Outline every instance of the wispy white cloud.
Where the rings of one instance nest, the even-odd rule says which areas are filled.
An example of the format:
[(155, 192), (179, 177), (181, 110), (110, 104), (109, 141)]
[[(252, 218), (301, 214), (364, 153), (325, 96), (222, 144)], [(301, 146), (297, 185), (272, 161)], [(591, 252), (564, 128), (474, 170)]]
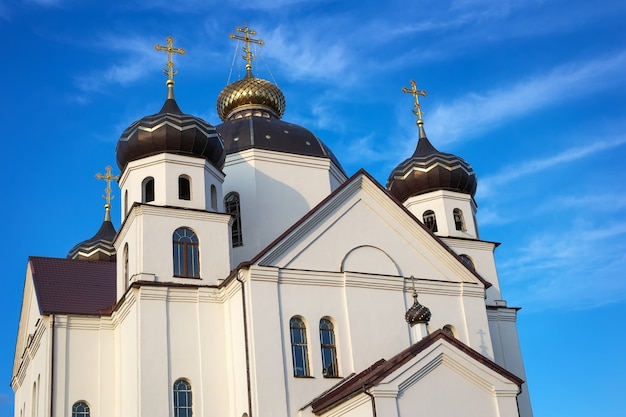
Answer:
[(447, 105), (445, 104), (437, 106), (428, 118), (429, 131), (434, 137), (443, 138), (438, 143), (454, 142), (463, 139), (469, 139), (483, 134), (511, 121), (574, 97), (592, 93), (623, 83), (626, 79), (626, 74), (623, 70), (626, 66), (626, 51), (621, 51), (612, 56), (589, 61), (571, 63), (556, 68), (548, 72), (499, 89), (483, 92), (471, 92)]
[(481, 185), (479, 191), (482, 199), (494, 191), (494, 189), (504, 184), (527, 176), (536, 174), (563, 164), (569, 163), (603, 151), (609, 150), (626, 144), (626, 136), (621, 136), (616, 138), (595, 140), (592, 144), (567, 149), (555, 155), (546, 157), (523, 161), (518, 161), (512, 166), (505, 167), (495, 174), (481, 179)]
[(136, 36), (126, 37), (107, 35), (101, 38), (95, 45), (99, 48), (114, 51), (118, 54), (119, 58), (104, 68), (82, 75), (75, 76), (76, 86), (84, 93), (102, 92), (112, 85), (123, 85), (131, 83), (141, 78), (149, 71), (153, 71), (158, 65), (159, 60), (165, 62), (165, 58), (154, 53), (154, 40)]
[(293, 80), (312, 79), (319, 81), (328, 81), (337, 82), (345, 72), (349, 62), (348, 53), (342, 43), (329, 38), (324, 39), (316, 38), (314, 33), (304, 31), (296, 32), (283, 26), (264, 31), (263, 38), (267, 44), (263, 53), (278, 61), (280, 67), (284, 69), (284, 74)]
[(499, 265), (502, 280), (507, 282), (512, 289), (508, 294), (518, 301), (535, 310), (550, 308), (589, 308), (624, 300), (626, 299), (626, 282), (621, 278), (626, 267), (626, 223), (610, 219), (606, 222), (592, 223), (578, 219), (570, 225), (569, 230), (550, 230), (534, 236)]

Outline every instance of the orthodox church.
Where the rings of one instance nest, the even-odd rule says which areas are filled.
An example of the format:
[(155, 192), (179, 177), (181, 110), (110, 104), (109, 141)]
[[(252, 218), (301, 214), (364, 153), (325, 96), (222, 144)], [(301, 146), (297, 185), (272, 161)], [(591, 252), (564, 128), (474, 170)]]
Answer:
[(181, 110), (174, 96), (174, 55), (185, 51), (173, 46), (173, 38), (155, 48), (168, 54), (166, 99), (160, 111), (134, 122), (122, 133), (115, 150), (119, 177), (106, 168), (107, 197), (113, 181), (120, 185), (121, 224), (117, 231), (111, 222), (109, 197), (104, 220), (96, 235), (70, 249), (67, 258), (32, 257), (28, 260), (11, 384), (15, 394), (15, 417), (193, 416), (284, 417), (532, 416), (516, 325), (517, 308), (508, 306), (502, 295), (494, 258), (497, 243), (480, 239), (475, 214), (476, 173), (461, 157), (438, 151), (426, 135), (418, 97), (427, 95), (413, 83), (403, 91), (413, 96), (418, 135), (415, 152), (392, 171), (384, 187), (363, 170), (348, 177), (333, 152), (312, 131), (282, 119), (286, 100), (276, 84), (253, 75), (251, 44), (260, 42), (246, 25), (230, 37), (243, 41), (246, 76), (224, 87), (216, 101), (221, 124), (213, 125)]

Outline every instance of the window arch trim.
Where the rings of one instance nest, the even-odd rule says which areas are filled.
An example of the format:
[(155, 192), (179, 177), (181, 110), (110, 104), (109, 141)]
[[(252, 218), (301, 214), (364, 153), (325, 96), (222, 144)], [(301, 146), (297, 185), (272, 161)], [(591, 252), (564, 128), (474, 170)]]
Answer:
[(185, 378), (179, 378), (173, 383), (172, 387), (174, 410), (174, 417), (192, 417), (193, 413), (193, 402), (192, 387), (190, 381)]
[(195, 232), (191, 229), (187, 227), (180, 227), (174, 231), (172, 239), (173, 241), (173, 265), (174, 269), (173, 274), (176, 277), (191, 278), (199, 278), (199, 240)]
[(145, 178), (142, 182), (142, 200), (141, 198), (142, 203), (147, 203), (155, 201), (155, 181), (153, 177), (150, 176)]
[(229, 192), (224, 198), (224, 208), (225, 212), (229, 214), (233, 217), (233, 221), (231, 227), (231, 235), (232, 247), (236, 247), (243, 246), (243, 239), (241, 215), (241, 210), (240, 197), (237, 192)]
[(310, 372), (308, 354), (308, 342), (306, 325), (303, 319), (299, 316), (295, 316), (290, 319), (290, 336), (292, 351), (292, 355), (293, 375), (296, 377), (310, 377)]
[(90, 417), (90, 408), (89, 404), (85, 401), (81, 400), (76, 402), (72, 405), (72, 417)]
[(437, 222), (435, 212), (432, 210), (426, 210), (423, 214), (422, 216), (424, 225), (433, 233), (438, 232)]
[(325, 378), (339, 377), (337, 360), (336, 341), (334, 329), (335, 327), (332, 320), (328, 317), (324, 317), (320, 321), (319, 325), (321, 354), (322, 358), (322, 373)]
[(192, 196), (191, 188), (191, 178), (187, 175), (183, 174), (179, 176), (178, 181), (179, 200), (183, 200), (190, 201)]

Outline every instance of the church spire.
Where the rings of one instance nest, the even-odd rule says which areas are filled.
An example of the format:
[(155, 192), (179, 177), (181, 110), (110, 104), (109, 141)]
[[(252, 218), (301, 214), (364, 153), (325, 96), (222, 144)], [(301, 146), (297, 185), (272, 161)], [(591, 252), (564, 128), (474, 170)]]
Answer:
[(167, 46), (163, 46), (158, 44), (155, 45), (155, 49), (158, 51), (165, 51), (168, 55), (168, 60), (166, 64), (167, 68), (162, 70), (168, 77), (166, 84), (168, 88), (168, 99), (174, 99), (174, 76), (179, 72), (174, 70), (173, 54), (176, 53), (183, 55), (187, 52), (181, 48), (176, 48), (173, 46), (174, 38), (170, 36), (166, 37)]

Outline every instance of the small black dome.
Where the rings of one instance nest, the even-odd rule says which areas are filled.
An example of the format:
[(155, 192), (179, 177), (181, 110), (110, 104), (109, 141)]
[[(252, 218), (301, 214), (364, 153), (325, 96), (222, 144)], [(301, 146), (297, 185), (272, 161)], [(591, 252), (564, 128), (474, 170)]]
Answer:
[(116, 251), (113, 242), (117, 233), (111, 221), (109, 220), (105, 220), (98, 231), (93, 237), (78, 244), (69, 251), (67, 258), (71, 259), (112, 262), (116, 262)]
[(474, 197), (477, 186), (477, 178), (471, 166), (461, 158), (456, 155), (440, 152), (432, 145), (426, 136), (420, 124), (420, 136), (416, 150), (412, 156), (397, 166), (391, 173), (387, 182), (387, 188), (399, 201), (404, 202), (410, 197), (438, 190), (449, 190), (469, 194)]
[(122, 134), (117, 144), (116, 153), (117, 164), (122, 172), (128, 163), (142, 158), (162, 153), (169, 153), (200, 157), (205, 159), (221, 170), (224, 164), (225, 156), (223, 143), (216, 130), (212, 125), (200, 118), (182, 113), (176, 102), (173, 98), (168, 98), (159, 113), (145, 117), (131, 124)]

